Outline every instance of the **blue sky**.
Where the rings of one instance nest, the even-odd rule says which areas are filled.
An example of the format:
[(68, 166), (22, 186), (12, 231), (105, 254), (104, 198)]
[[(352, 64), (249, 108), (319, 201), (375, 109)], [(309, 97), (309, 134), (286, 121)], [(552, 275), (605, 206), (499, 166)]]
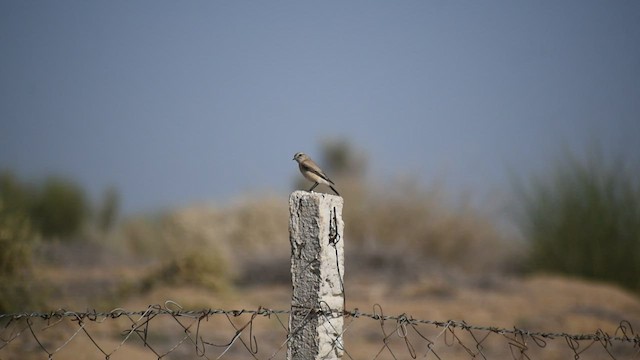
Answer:
[(371, 177), (382, 183), (399, 174), (413, 174), (426, 184), (443, 180), (451, 192), (469, 192), (481, 198), (509, 187), (509, 171), (525, 176), (543, 169), (566, 147), (581, 152), (596, 141), (609, 153), (623, 154), (638, 163), (640, 152), (640, 1), (322, 1), (198, 1), (1, 1), (0, 6), (0, 169), (9, 169), (28, 179), (59, 173), (77, 180), (96, 198), (109, 184), (118, 187), (126, 212), (146, 211), (203, 201), (224, 202), (248, 192), (269, 191), (288, 195), (298, 170), (291, 158), (297, 150), (317, 155), (322, 139), (345, 138), (368, 155)]

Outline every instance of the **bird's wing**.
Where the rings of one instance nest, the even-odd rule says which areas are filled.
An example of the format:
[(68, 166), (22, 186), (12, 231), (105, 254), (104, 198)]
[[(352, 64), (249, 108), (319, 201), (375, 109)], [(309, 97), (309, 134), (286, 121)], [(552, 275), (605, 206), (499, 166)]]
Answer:
[(317, 164), (311, 160), (309, 160), (302, 163), (303, 168), (319, 176), (323, 179), (330, 183), (330, 184), (335, 185), (333, 181), (321, 170)]

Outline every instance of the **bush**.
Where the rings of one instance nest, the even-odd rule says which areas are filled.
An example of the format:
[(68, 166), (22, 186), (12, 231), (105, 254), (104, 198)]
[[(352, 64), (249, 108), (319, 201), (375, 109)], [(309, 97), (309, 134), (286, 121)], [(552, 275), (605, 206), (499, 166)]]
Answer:
[(377, 191), (373, 187), (359, 186), (361, 192), (358, 199), (353, 199), (355, 192), (346, 190), (344, 210), (346, 249), (353, 259), (350, 269), (361, 267), (365, 272), (386, 270), (396, 278), (405, 278), (409, 280), (427, 271), (433, 271), (449, 268), (473, 273), (499, 272), (511, 270), (510, 258), (517, 252), (514, 244), (501, 235), (488, 217), (468, 204), (454, 206), (447, 202), (445, 189), (436, 186), (426, 189), (416, 183), (399, 181)]
[(34, 234), (32, 225), (27, 212), (28, 203), (25, 189), (18, 183), (12, 175), (5, 173), (0, 176), (0, 282), (2, 286), (0, 293), (0, 313), (23, 310), (27, 307), (37, 306), (35, 298), (31, 293), (30, 285), (34, 285), (31, 276), (31, 263)]
[(530, 245), (530, 265), (533, 270), (554, 272), (613, 282), (640, 291), (640, 190), (637, 179), (624, 168), (623, 161), (607, 165), (600, 155), (592, 155), (585, 161), (580, 161), (570, 154), (556, 164), (547, 176), (534, 178), (528, 186), (521, 186), (518, 191), (522, 211), (520, 225)]
[(24, 213), (14, 212), (6, 208), (0, 198), (0, 276), (14, 276), (18, 275), (26, 269), (28, 269), (30, 263), (32, 250), (32, 236), (33, 238), (32, 228), (29, 219)]
[(230, 286), (230, 280), (231, 280), (226, 261), (213, 248), (196, 250), (179, 257), (176, 257), (165, 263), (153, 272), (142, 281), (141, 289), (146, 292), (158, 285), (187, 286), (199, 286), (218, 291), (226, 291)]
[(96, 225), (101, 232), (106, 233), (112, 229), (117, 221), (120, 204), (120, 196), (115, 187), (110, 187), (104, 192), (102, 202), (97, 212)]
[(222, 231), (218, 226), (214, 226), (214, 231), (209, 227), (213, 223), (219, 225), (215, 215), (206, 211), (186, 209), (152, 216), (133, 218), (121, 224), (117, 243), (113, 244), (137, 258), (141, 262), (151, 265), (149, 273), (136, 284), (130, 284), (126, 291), (149, 291), (159, 286), (196, 286), (224, 292), (231, 286), (234, 276), (234, 268), (229, 251), (225, 247), (225, 242), (219, 242), (218, 234)]
[(33, 219), (43, 237), (50, 237), (69, 238), (78, 233), (84, 223), (88, 213), (88, 207), (85, 198), (84, 193), (80, 187), (71, 181), (60, 178), (51, 177), (46, 179), (33, 204), (32, 213)]

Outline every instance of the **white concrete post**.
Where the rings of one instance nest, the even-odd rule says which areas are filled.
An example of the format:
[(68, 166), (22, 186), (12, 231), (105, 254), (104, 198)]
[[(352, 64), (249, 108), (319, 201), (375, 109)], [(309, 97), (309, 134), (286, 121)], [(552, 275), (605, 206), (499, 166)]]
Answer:
[(288, 360), (333, 359), (341, 359), (343, 354), (343, 341), (342, 337), (344, 302), (344, 288), (343, 283), (344, 267), (343, 234), (344, 224), (342, 218), (343, 198), (333, 195), (302, 191), (296, 191), (290, 195), (290, 219), (289, 230), (292, 249), (291, 258), (291, 268), (293, 288), (292, 305), (289, 323)]

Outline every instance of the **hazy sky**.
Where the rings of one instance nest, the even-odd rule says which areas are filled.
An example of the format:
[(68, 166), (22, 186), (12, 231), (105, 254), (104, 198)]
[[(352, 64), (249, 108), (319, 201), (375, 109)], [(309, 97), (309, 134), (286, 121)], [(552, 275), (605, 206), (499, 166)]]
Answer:
[(640, 152), (640, 1), (355, 1), (0, 1), (0, 169), (9, 169), (28, 179), (58, 173), (79, 181), (95, 198), (110, 184), (119, 188), (127, 212), (182, 205), (195, 201), (227, 201), (247, 192), (271, 191), (288, 195), (298, 168), (291, 159), (297, 150), (317, 155), (321, 139), (344, 137), (369, 155), (370, 173), (380, 182), (400, 174), (416, 174), (425, 184), (442, 179), (453, 192), (468, 190), (481, 197), (508, 186), (509, 170), (524, 175), (543, 169), (566, 146), (579, 152), (596, 140), (609, 152), (623, 153), (638, 159)]

